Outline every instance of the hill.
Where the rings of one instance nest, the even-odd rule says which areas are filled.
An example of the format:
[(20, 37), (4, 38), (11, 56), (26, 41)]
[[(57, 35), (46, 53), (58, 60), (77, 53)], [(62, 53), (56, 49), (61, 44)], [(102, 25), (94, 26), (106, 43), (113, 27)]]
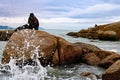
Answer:
[(12, 30), (15, 29), (8, 26), (4, 26), (0, 25), (0, 29), (5, 30)]
[(45, 30), (45, 28), (41, 27), (39, 27), (39, 30)]

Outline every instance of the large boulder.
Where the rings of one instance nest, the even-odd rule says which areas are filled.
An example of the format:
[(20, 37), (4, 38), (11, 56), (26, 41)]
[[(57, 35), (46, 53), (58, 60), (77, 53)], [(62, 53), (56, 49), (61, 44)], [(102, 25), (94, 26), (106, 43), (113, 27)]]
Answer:
[(112, 65), (104, 72), (103, 72), (102, 76), (102, 80), (120, 80), (120, 60), (117, 61)]
[[(109, 56), (112, 55), (116, 54), (113, 52), (101, 50), (97, 51), (95, 51), (87, 53), (84, 54), (82, 58), (82, 61), (88, 64), (97, 66), (99, 66), (97, 65), (101, 66), (100, 63), (101, 65), (101, 62)], [(107, 65), (108, 66), (106, 63), (105, 67)], [(102, 66), (102, 67), (103, 67), (104, 66)]]
[(73, 43), (73, 44), (82, 48), (83, 53), (87, 53), (97, 51), (101, 51), (101, 49), (94, 45), (81, 42), (75, 42), (77, 43)]
[(120, 59), (120, 55), (115, 53), (113, 54), (108, 56), (104, 59), (103, 59), (99, 65), (106, 68), (110, 67), (110, 66), (118, 60)]
[(30, 59), (34, 60), (35, 58), (39, 58), (39, 59), (44, 62), (41, 63), (46, 64), (52, 61), (52, 57), (55, 51), (57, 46), (57, 42), (56, 38), (52, 35), (48, 33), (43, 31), (39, 31), (35, 30), (25, 29), (26, 30), (21, 30), (14, 33), (13, 34), (9, 40), (4, 50), (3, 55), (2, 62), (3, 64), (8, 63), (9, 63), (10, 59), (12, 58), (16, 59), (20, 61), (21, 60), (27, 61), (28, 60), (32, 60)]
[(81, 60), (79, 60), (82, 55), (82, 51), (81, 47), (75, 45), (71, 43), (70, 43), (64, 39), (59, 37), (56, 37), (58, 42), (58, 46), (57, 47), (58, 53), (59, 63), (60, 65), (65, 64), (69, 64), (78, 62)]
[(99, 39), (104, 40), (117, 40), (117, 33), (114, 31), (104, 31), (101, 35), (101, 37), (99, 33)]
[(82, 61), (82, 57), (87, 53), (97, 51), (98, 51), (102, 50), (97, 47), (93, 45), (85, 43), (79, 42), (74, 43), (70, 43), (64, 39), (59, 37), (56, 37), (58, 41), (58, 47), (56, 51), (57, 51), (54, 55), (53, 60), (53, 64), (56, 65), (65, 64), (69, 64), (78, 62)]
[(91, 65), (96, 65), (97, 66), (100, 62), (101, 61), (99, 57), (94, 53), (87, 53), (83, 58), (83, 62), (84, 62)]

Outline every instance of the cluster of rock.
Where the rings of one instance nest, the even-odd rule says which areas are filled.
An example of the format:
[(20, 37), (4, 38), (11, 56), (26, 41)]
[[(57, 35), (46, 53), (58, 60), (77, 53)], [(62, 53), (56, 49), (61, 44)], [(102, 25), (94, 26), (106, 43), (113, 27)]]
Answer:
[(95, 27), (81, 30), (78, 32), (71, 32), (67, 33), (67, 35), (75, 37), (82, 37), (92, 39), (107, 40), (112, 40), (113, 41), (120, 40), (120, 22), (116, 22), (114, 23), (102, 25), (95, 25)]
[(93, 45), (79, 42), (73, 43), (71, 43), (62, 38), (48, 33), (43, 31), (39, 31), (35, 30), (25, 29), (26, 30), (21, 30), (13, 33), (13, 34), (6, 45), (6, 46), (3, 53), (2, 64), (10, 63), (9, 62), (11, 58), (11, 57), (17, 61), (17, 65), (21, 66), (21, 63), (23, 67), (23, 64), (29, 64), (34, 65), (34, 63), (36, 58), (39, 59), (39, 60), (43, 66), (50, 65), (55, 66), (73, 64), (82, 62), (83, 63), (89, 64), (95, 66), (99, 66), (105, 68), (107, 68), (108, 69), (104, 71), (102, 75), (102, 79), (105, 80), (120, 80), (120, 55), (114, 52), (101, 50), (97, 47)]

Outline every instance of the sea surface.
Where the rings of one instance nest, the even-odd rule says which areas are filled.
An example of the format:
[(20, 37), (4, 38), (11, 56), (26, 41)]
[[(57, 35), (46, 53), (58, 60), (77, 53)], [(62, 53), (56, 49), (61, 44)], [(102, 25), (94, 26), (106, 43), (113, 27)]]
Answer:
[[(14, 60), (11, 60), (9, 64), (6, 64), (9, 65), (11, 69), (10, 70), (5, 68), (6, 69), (1, 69), (1, 67), (0, 68), (0, 80), (97, 80), (96, 77), (93, 75), (92, 75), (88, 77), (84, 77), (79, 74), (83, 73), (81, 72), (88, 71), (99, 76), (101, 76), (101, 74), (103, 70), (102, 68), (101, 70), (101, 68), (88, 65), (81, 63), (75, 65), (74, 63), (74, 65), (72, 64), (68, 66), (68, 65), (63, 66), (59, 67), (54, 67), (54, 68), (49, 66), (49, 65), (46, 67), (41, 66), (41, 65), (38, 61), (39, 66), (26, 66), (22, 68), (23, 69), (17, 67), (14, 63)], [(50, 33), (51, 34), (52, 34), (62, 37), (70, 42), (74, 43), (75, 42), (82, 42), (86, 43), (93, 44), (104, 50), (108, 50), (113, 51), (119, 53), (120, 53), (120, 41), (102, 41), (83, 38), (74, 38), (66, 35), (66, 33), (73, 31), (71, 30), (72, 31), (68, 30), (44, 30)], [(2, 58), (2, 54), (5, 46), (7, 42), (8, 41), (0, 41), (0, 59)], [(6, 65), (0, 65), (1, 66), (6, 66)], [(100, 79), (99, 79), (98, 80), (102, 80)]]

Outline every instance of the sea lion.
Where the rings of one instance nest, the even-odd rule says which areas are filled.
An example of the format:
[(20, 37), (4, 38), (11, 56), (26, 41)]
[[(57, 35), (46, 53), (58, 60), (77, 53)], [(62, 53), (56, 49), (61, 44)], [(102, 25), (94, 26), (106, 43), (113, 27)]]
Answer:
[(30, 15), (28, 19), (29, 28), (32, 29), (38, 30), (39, 25), (39, 21), (38, 20), (34, 15), (33, 13), (30, 13)]
[(39, 21), (38, 20), (33, 13), (30, 13), (30, 15), (28, 19), (28, 23), (15, 29), (15, 31), (25, 29), (31, 29), (38, 30), (39, 28)]

